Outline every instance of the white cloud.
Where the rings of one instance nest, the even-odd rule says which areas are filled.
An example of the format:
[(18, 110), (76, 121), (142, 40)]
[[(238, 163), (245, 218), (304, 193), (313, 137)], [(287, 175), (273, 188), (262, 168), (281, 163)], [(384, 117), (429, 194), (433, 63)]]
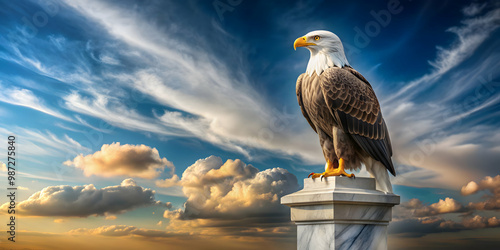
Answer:
[[(247, 165), (240, 160), (227, 160), (224, 164), (219, 157), (211, 156), (207, 158), (199, 160), (185, 170), (182, 176), (181, 183), (184, 193), (188, 199), (184, 206), (186, 209), (179, 214), (180, 218), (187, 219), (201, 218), (236, 217), (246, 217), (252, 215), (266, 214), (270, 212), (275, 213), (283, 210), (279, 202), (279, 197), (297, 190), (298, 186), (297, 180), (295, 176), (284, 169), (276, 168), (260, 171), (251, 165)], [(167, 210), (166, 214), (171, 213)]]
[[(500, 67), (500, 54), (481, 52), (481, 59), (471, 59), (471, 55), (478, 51), (479, 46), (483, 44), (500, 25), (500, 9), (496, 8), (473, 18), (465, 18), (460, 26), (453, 27), (447, 30), (457, 35), (457, 39), (447, 48), (439, 49), (436, 58), (431, 62), (432, 68), (431, 72), (404, 85), (401, 90), (387, 98), (382, 97), (384, 114), (391, 134), (395, 161), (400, 164), (417, 167), (413, 170), (395, 178), (396, 183), (421, 187), (457, 188), (472, 179), (476, 179), (491, 173), (494, 162), (500, 161), (500, 155), (493, 150), (497, 144), (490, 137), (500, 132), (496, 126), (480, 125), (482, 121), (496, 116), (493, 114), (481, 114), (483, 110), (490, 109), (500, 103), (500, 98), (496, 94), (499, 90), (498, 85), (495, 81), (497, 74), (493, 69)], [(475, 166), (475, 171), (470, 171), (470, 166)]]
[(103, 120), (115, 126), (135, 131), (141, 131), (157, 133), (163, 135), (169, 135), (183, 136), (187, 135), (180, 130), (173, 130), (161, 125), (153, 119), (144, 116), (135, 111), (128, 108), (118, 100), (110, 95), (103, 93), (93, 93), (95, 98), (88, 98), (74, 92), (64, 97), (65, 104), (67, 108), (73, 111), (95, 117)]
[[(447, 197), (443, 200), (444, 199), (440, 199), (439, 202), (429, 205), (422, 213), (426, 214), (425, 216), (448, 213), (453, 213), (463, 211), (463, 209), (462, 205), (452, 198)], [(428, 215), (427, 215), (428, 212), (430, 214)]]
[[(490, 34), (500, 26), (500, 9), (494, 9), (482, 16), (475, 18), (466, 19), (462, 21), (463, 26), (457, 27), (450, 27), (447, 31), (457, 35), (456, 42), (448, 48), (438, 47), (437, 59), (428, 62), (433, 68), (432, 72), (408, 83), (400, 90), (389, 98), (383, 101), (386, 103), (391, 103), (395, 100), (407, 100), (412, 97), (425, 90), (425, 85), (433, 84), (443, 75), (473, 55), (476, 50), (490, 35)], [(419, 87), (418, 90), (414, 88)]]
[(6, 164), (2, 162), (0, 162), (0, 172), (7, 172), (8, 169), (7, 168)]
[[(162, 203), (155, 200), (154, 195), (155, 191), (139, 186), (131, 179), (127, 179), (117, 186), (111, 186), (98, 189), (92, 184), (71, 187), (66, 185), (56, 186), (49, 186), (31, 195), (27, 200), (21, 201), (17, 204), (17, 212), (27, 216), (47, 216), (70, 217), (87, 217), (92, 215), (101, 216), (125, 212), (141, 206), (159, 205)], [(6, 203), (0, 206), (2, 211), (6, 211), (10, 203)]]
[(472, 181), (461, 187), (461, 194), (465, 196), (474, 194), (481, 191), (487, 191), (488, 195), (483, 196), (481, 201), (473, 202), (469, 202), (469, 204), (465, 206), (460, 203), (453, 198), (447, 197), (445, 199), (441, 199), (436, 203), (425, 205), (418, 199), (412, 199), (401, 204), (401, 206), (396, 209), (396, 217), (399, 219), (403, 218), (424, 217), (429, 217), (451, 213), (463, 213), (470, 214), (482, 210), (496, 210), (500, 209), (500, 175), (493, 177), (487, 176), (478, 182)]
[[(397, 206), (393, 210), (393, 216), (394, 220), (389, 228), (391, 233), (403, 234), (407, 237), (420, 237), (428, 234), (446, 232), (454, 232), (458, 231), (485, 228), (493, 228), (500, 227), (500, 220), (496, 217), (484, 217), (476, 213), (485, 213), (481, 210), (491, 210), (496, 211), (500, 208), (499, 204), (500, 190), (500, 175), (493, 177), (486, 176), (479, 183), (472, 181), (462, 187), (462, 195), (470, 195), (483, 190), (487, 190), (494, 195), (482, 196), (480, 202), (470, 202), (466, 207), (453, 198), (448, 197), (439, 200), (439, 202), (428, 205), (424, 205), (422, 201), (418, 199), (412, 199)], [(449, 215), (454, 213), (460, 213), (459, 217), (463, 218), (459, 221), (456, 220), (457, 216)]]
[(178, 177), (179, 176), (175, 174), (170, 178), (169, 178), (161, 180), (156, 180), (155, 182), (156, 186), (166, 188), (182, 185), (180, 183), (180, 178)]
[(492, 193), (500, 195), (500, 175), (498, 175), (494, 177), (487, 176), (482, 180), (478, 183), (477, 183), (473, 181), (469, 182), (467, 185), (462, 187), (461, 191), (463, 195), (470, 195), (482, 190), (490, 190)]
[(72, 165), (83, 170), (85, 176), (90, 176), (94, 175), (107, 177), (120, 176), (137, 177), (149, 179), (158, 177), (165, 167), (174, 168), (173, 164), (165, 158), (161, 158), (157, 149), (149, 147), (145, 145), (132, 145), (126, 144), (121, 146), (119, 142), (102, 145), (100, 151), (84, 156), (82, 153), (70, 161), (63, 163), (68, 166)]
[[(109, 42), (113, 44), (106, 53), (97, 53), (91, 42), (87, 42), (87, 51), (97, 61), (105, 57), (116, 58), (126, 55), (134, 57), (141, 66), (126, 72), (106, 70), (110, 65), (104, 66), (102, 74), (92, 74), (84, 60), (75, 56), (76, 67), (69, 76), (64, 70), (57, 70), (57, 64), (44, 66), (45, 60), (37, 60), (36, 54), (23, 51), (18, 56), (49, 76), (73, 84), (76, 90), (64, 97), (65, 107), (72, 111), (98, 118), (125, 129), (168, 136), (194, 137), (251, 158), (255, 149), (262, 149), (287, 155), (298, 156), (310, 163), (324, 163), (317, 137), (301, 116), (298, 107), (294, 105), (292, 114), (272, 106), (266, 96), (251, 87), (251, 79), (247, 78), (244, 54), (238, 62), (225, 62), (210, 48), (204, 47), (203, 35), (193, 38), (199, 46), (192, 46), (192, 41), (185, 38), (185, 31), (171, 23), (160, 26), (144, 16), (147, 11), (127, 8), (111, 2), (87, 1), (67, 1), (67, 4), (107, 32), (103, 37), (116, 39)], [(462, 76), (442, 84), (442, 77), (468, 60), (498, 26), (498, 9), (486, 11), (479, 11), (474, 18), (465, 18), (462, 24), (447, 30), (457, 35), (457, 39), (446, 48), (438, 49), (436, 58), (431, 60), (431, 72), (408, 83), (400, 92), (389, 98), (380, 98), (384, 103), (384, 112), (390, 129), (397, 158), (400, 163), (419, 167), (418, 174), (408, 173), (400, 183), (410, 183), (417, 186), (460, 186), (467, 177), (467, 167), (470, 163), (456, 156), (458, 151), (466, 155), (472, 155), (483, 150), (476, 142), (464, 141), (447, 148), (441, 143), (430, 155), (424, 153), (425, 161), (416, 163), (410, 159), (414, 153), (423, 151), (415, 140), (422, 138), (435, 139), (430, 133), (439, 132), (479, 111), (497, 105), (500, 98), (485, 98), (483, 104), (444, 120), (442, 114), (452, 109), (445, 99), (458, 96), (475, 85), (469, 79), (477, 79), (478, 75), (495, 66), (500, 60), (493, 55), (482, 63), (456, 74)], [(144, 101), (158, 103), (164, 107), (152, 111), (150, 117), (123, 100), (125, 89), (132, 89), (144, 95)], [(426, 102), (424, 106), (413, 99), (438, 84), (449, 88), (449, 95), (434, 102)], [(236, 40), (218, 27), (221, 34), (215, 37), (229, 52), (242, 53), (239, 49), (234, 49)], [(453, 140), (462, 135), (448, 130), (442, 138)], [(404, 119), (394, 114), (402, 110), (413, 115)], [(475, 178), (485, 174), (480, 171), (476, 171)], [(175, 185), (176, 181), (172, 180), (164, 186)], [(176, 13), (169, 13), (174, 20)], [(492, 157), (481, 157), (480, 161)], [(405, 130), (411, 128), (411, 133)]]
[(80, 228), (69, 231), (69, 234), (77, 235), (86, 234), (93, 235), (112, 236), (116, 237), (127, 236), (131, 236), (154, 237), (171, 237), (180, 235), (158, 230), (138, 228), (134, 226), (120, 225), (112, 225), (110, 226), (102, 226), (94, 229)]
[(25, 89), (14, 87), (6, 87), (2, 85), (0, 80), (0, 101), (14, 105), (21, 106), (36, 110), (55, 117), (68, 121), (72, 121), (72, 119), (62, 114), (54, 109), (49, 107), (38, 97), (31, 91), (27, 89)]
[(463, 8), (462, 11), (466, 16), (473, 16), (479, 14), (487, 5), (487, 3), (480, 4), (478, 3), (471, 3), (471, 4)]
[(467, 185), (462, 187), (461, 192), (464, 195), (469, 195), (475, 193), (479, 190), (479, 187), (477, 183), (473, 181), (472, 181), (467, 184)]
[(500, 209), (500, 175), (493, 177), (487, 176), (482, 180), (478, 183), (471, 181), (467, 185), (462, 187), (461, 192), (464, 195), (471, 195), (483, 190), (488, 190), (491, 195), (485, 196), (488, 198), (484, 201), (478, 202), (470, 202), (468, 206), (472, 209), (481, 210), (496, 210)]
[[(51, 156), (55, 157), (60, 156), (64, 157), (90, 151), (90, 149), (84, 146), (66, 134), (58, 136), (48, 131), (41, 131), (13, 126), (9, 126), (8, 129), (0, 127), (0, 136), (5, 137), (5, 138), (10, 135), (15, 135), (23, 140), (16, 141), (19, 145), (18, 149), (20, 154), (28, 156)], [(36, 157), (30, 157), (26, 160), (41, 163), (36, 161)]]
[(104, 54), (99, 57), (100, 61), (106, 64), (115, 65), (119, 65), (120, 63), (120, 61), (119, 60), (115, 58), (110, 55), (106, 54)]
[[(441, 199), (436, 203), (428, 205), (424, 205), (420, 200), (416, 199), (412, 199), (409, 201), (401, 204), (401, 209), (398, 210), (398, 212), (403, 214), (406, 217), (426, 217), (433, 216), (441, 214), (466, 212), (466, 209), (458, 202), (452, 198), (446, 197), (445, 199)], [(406, 209), (409, 211), (402, 211)]]
[(64, 223), (67, 221), (63, 219), (56, 219), (52, 222), (57, 223)]
[(500, 220), (495, 217), (486, 218), (479, 215), (476, 215), (472, 217), (466, 217), (460, 222), (450, 221), (452, 220), (445, 221), (440, 223), (440, 227), (443, 228), (460, 229), (458, 230), (471, 229), (487, 228), (498, 227), (500, 224)]
[(105, 220), (113, 220), (117, 219), (117, 217), (113, 215), (109, 215), (105, 217)]
[[(179, 31), (171, 27), (157, 27), (132, 10), (95, 1), (68, 1), (67, 4), (101, 25), (118, 40), (139, 51), (146, 53), (154, 59), (143, 62), (151, 65), (150, 69), (125, 74), (118, 79), (133, 79), (132, 83), (123, 83), (138, 90), (162, 105), (182, 111), (182, 113), (166, 111), (156, 114), (157, 121), (135, 115), (114, 100), (102, 98), (100, 93), (92, 93), (96, 100), (91, 100), (75, 93), (65, 98), (67, 107), (71, 110), (103, 119), (117, 126), (130, 129), (169, 135), (194, 137), (207, 141), (225, 149), (235, 151), (251, 157), (249, 150), (254, 147), (277, 151), (287, 154), (298, 155), (311, 162), (322, 162), (321, 153), (314, 132), (307, 127), (297, 128), (291, 120), (302, 119), (297, 111), (291, 116), (272, 108), (264, 96), (252, 88), (242, 69), (229, 70), (227, 65), (208, 49), (190, 46), (190, 40), (182, 40), (182, 36), (175, 36), (170, 33)], [(157, 30), (171, 29), (168, 36)], [(119, 107), (120, 112), (110, 109)]]
[(286, 194), (296, 191), (299, 187), (295, 176), (284, 169), (276, 168), (260, 171), (254, 167), (246, 164), (239, 160), (228, 160), (223, 163), (220, 157), (211, 156), (207, 158), (199, 160), (185, 170), (179, 183), (187, 199), (183, 209), (165, 210), (164, 217), (170, 220), (166, 230), (178, 232), (188, 232), (206, 235), (262, 235), (266, 233), (277, 235), (283, 233), (279, 228), (289, 227), (288, 209), (280, 204), (279, 198)]
[[(194, 137), (207, 141), (224, 149), (238, 152), (252, 158), (252, 148), (263, 149), (298, 156), (310, 163), (323, 163), (317, 137), (304, 121), (299, 113), (288, 114), (269, 107), (268, 101), (255, 90), (250, 88), (250, 80), (245, 77), (244, 67), (230, 67), (223, 62), (209, 49), (202, 47), (190, 47), (190, 41), (182, 39), (183, 35), (172, 35), (179, 31), (172, 26), (158, 27), (143, 18), (142, 13), (118, 7), (109, 10), (109, 3), (95, 2), (72, 2), (68, 4), (104, 27), (113, 37), (131, 47), (152, 57), (149, 70), (141, 70), (121, 75), (118, 79), (133, 79), (123, 84), (136, 89), (154, 101), (167, 107), (164, 111), (153, 111), (156, 120), (147, 120), (158, 126), (150, 131), (175, 131), (180, 136)], [(420, 186), (457, 187), (467, 180), (470, 171), (465, 170), (472, 163), (462, 160), (460, 154), (482, 162), (495, 156), (472, 141), (474, 137), (452, 144), (454, 140), (469, 135), (463, 128), (460, 132), (448, 130), (450, 126), (457, 124), (473, 114), (497, 104), (500, 99), (489, 96), (483, 97), (480, 105), (454, 113), (448, 98), (460, 96), (478, 85), (469, 79), (478, 79), (478, 75), (490, 71), (498, 61), (494, 56), (468, 70), (457, 72), (452, 71), (467, 60), (498, 26), (499, 9), (494, 9), (473, 18), (465, 18), (461, 25), (447, 29), (458, 37), (446, 48), (439, 48), (435, 59), (431, 60), (431, 72), (408, 83), (398, 92), (388, 98), (380, 98), (384, 103), (384, 113), (392, 136), (396, 162), (417, 167), (416, 171), (396, 178), (396, 182)], [(423, 104), (413, 100), (437, 84), (450, 86), (447, 96)], [(101, 110), (90, 115), (109, 119), (110, 115), (100, 116), (110, 108), (101, 106)], [(431, 140), (431, 151), (418, 143), (423, 137)], [(95, 110), (95, 103), (83, 103), (81, 110)], [(487, 152), (489, 156), (475, 157), (478, 151)], [(232, 43), (222, 40), (221, 44), (231, 49)], [(166, 36), (157, 29), (168, 30), (173, 34)], [(443, 75), (452, 73), (450, 79), (443, 83)], [(478, 178), (485, 173), (478, 171), (472, 178)], [(175, 180), (170, 180), (165, 186), (175, 185)], [(402, 119), (402, 115), (409, 113), (413, 116)], [(446, 132), (437, 137), (433, 133)], [(169, 107), (182, 112), (169, 111)], [(124, 111), (117, 115), (118, 120)], [(424, 159), (415, 161), (415, 157)], [(296, 105), (294, 111), (299, 111)], [(128, 125), (120, 124), (122, 128)]]

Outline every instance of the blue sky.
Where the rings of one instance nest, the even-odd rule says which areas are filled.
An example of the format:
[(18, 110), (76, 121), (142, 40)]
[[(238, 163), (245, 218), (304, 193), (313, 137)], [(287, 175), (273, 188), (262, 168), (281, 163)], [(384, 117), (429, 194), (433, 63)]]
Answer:
[[(18, 140), (20, 200), (25, 201), (25, 232), (36, 242), (37, 233), (76, 234), (82, 239), (128, 226), (128, 241), (138, 241), (133, 235), (157, 235), (170, 245), (172, 235), (185, 240), (185, 232), (195, 232), (199, 244), (218, 246), (213, 240), (207, 243), (202, 239), (213, 228), (212, 239), (230, 235), (234, 246), (249, 238), (261, 245), (287, 243), (293, 245), (294, 229), (286, 219), (286, 212), (273, 197), (297, 190), (308, 173), (322, 169), (324, 164), (317, 137), (300, 113), (295, 94), (295, 80), (305, 69), (309, 55), (307, 50), (293, 50), (293, 40), (313, 30), (325, 29), (336, 33), (343, 42), (349, 63), (370, 81), (378, 96), (392, 137), (397, 177), (393, 178), (394, 188), (404, 203), (396, 213), (394, 223), (429, 226), (408, 228), (396, 226), (391, 229), (391, 241), (395, 245), (412, 238), (407, 250), (437, 244), (436, 234), (443, 236), (442, 243), (469, 235), (471, 239), (463, 244), (496, 244), (489, 237), (498, 233), (498, 200), (500, 148), (499, 44), (500, 6), (496, 1), (390, 1), (386, 2), (288, 1), (235, 1), (233, 6), (221, 1), (128, 1), (29, 1), (0, 3), (0, 137), (15, 134)], [(54, 190), (60, 186), (85, 187), (95, 194), (115, 188), (124, 194), (140, 188), (138, 196), (149, 198), (149, 189), (156, 191), (155, 197), (142, 203), (129, 203), (115, 211), (106, 203), (102, 208), (69, 215), (62, 210), (43, 214), (32, 212), (46, 205), (31, 195), (42, 190)], [(245, 228), (230, 225), (220, 226), (220, 218), (269, 218), (273, 214), (279, 214), (278, 219), (264, 221), (255, 219)], [(66, 205), (64, 198), (48, 195), (48, 203)], [(203, 185), (209, 176), (226, 177), (225, 181)], [(271, 188), (270, 182), (283, 178), (287, 180), (279, 190)], [(213, 202), (224, 202), (228, 207), (210, 207)], [(238, 197), (236, 187), (248, 187), (241, 193)], [(46, 228), (37, 226), (40, 222), (52, 225)], [(209, 198), (196, 195), (208, 191)], [(473, 237), (478, 234), (486, 235), (480, 240)], [(248, 214), (254, 208), (258, 216)], [(269, 183), (256, 179), (263, 176)]]

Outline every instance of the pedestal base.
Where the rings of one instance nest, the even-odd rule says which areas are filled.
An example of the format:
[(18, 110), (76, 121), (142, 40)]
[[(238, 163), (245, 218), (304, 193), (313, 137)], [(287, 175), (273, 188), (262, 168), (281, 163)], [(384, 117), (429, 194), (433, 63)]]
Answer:
[(392, 194), (388, 194), (375, 190), (375, 180), (370, 178), (329, 177), (325, 180), (304, 179), (304, 189), (292, 194), (282, 197), (281, 203), (291, 207), (291, 218), (297, 225), (297, 249), (322, 250), (374, 249), (381, 250), (387, 250), (387, 226), (392, 217), (392, 207), (400, 202), (399, 196)]
[(297, 249), (311, 250), (322, 249), (350, 250), (355, 249), (387, 249), (387, 242), (386, 237), (387, 229), (387, 225), (350, 224), (333, 223), (315, 224), (305, 224), (297, 223)]

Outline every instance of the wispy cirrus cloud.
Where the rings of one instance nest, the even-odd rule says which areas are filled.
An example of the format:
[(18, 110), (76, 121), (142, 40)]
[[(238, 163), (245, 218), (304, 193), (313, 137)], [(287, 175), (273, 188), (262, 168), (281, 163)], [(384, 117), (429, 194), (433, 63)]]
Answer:
[[(491, 7), (484, 14), (471, 17), (467, 16), (463, 18), (461, 25), (452, 27), (446, 30), (456, 35), (456, 39), (447, 47), (438, 47), (436, 58), (430, 61), (431, 72), (403, 85), (399, 91), (385, 98), (381, 98), (384, 108), (384, 114), (390, 129), (395, 154), (394, 158), (401, 164), (418, 167), (412, 171), (396, 178), (396, 183), (410, 183), (415, 186), (456, 188), (471, 178), (479, 178), (487, 174), (492, 174), (491, 164), (500, 159), (497, 153), (492, 150), (497, 143), (490, 139), (492, 134), (497, 134), (498, 130), (496, 126), (482, 123), (488, 117), (495, 117), (495, 113), (486, 114), (484, 110), (490, 110), (500, 103), (498, 72), (492, 69), (499, 67), (500, 54), (494, 52), (487, 55), (481, 55), (479, 59), (470, 59), (480, 46), (484, 44), (500, 26), (500, 9), (495, 6)], [(470, 172), (471, 166), (475, 166), (476, 171)]]
[(74, 120), (67, 116), (62, 114), (54, 108), (52, 108), (47, 105), (36, 95), (30, 90), (14, 87), (8, 87), (3, 85), (0, 80), (0, 101), (3, 102), (14, 105), (21, 106), (36, 110), (51, 116), (62, 119), (68, 121)]
[[(173, 27), (159, 27), (143, 18), (144, 13), (117, 6), (106, 8), (114, 4), (103, 2), (79, 2), (71, 1), (66, 3), (91, 20), (100, 24), (117, 40), (142, 53), (146, 53), (153, 62), (143, 61), (153, 69), (138, 71), (117, 76), (120, 79), (134, 79), (123, 85), (136, 89), (154, 101), (166, 107), (164, 111), (155, 112), (157, 121), (148, 122), (149, 128), (142, 126), (135, 126), (136, 129), (172, 135), (194, 137), (214, 144), (220, 147), (241, 153), (248, 156), (251, 148), (262, 148), (300, 156), (315, 163), (321, 154), (311, 148), (317, 148), (316, 143), (304, 144), (304, 138), (314, 138), (313, 132), (305, 128), (298, 131), (292, 126), (282, 126), (278, 124), (291, 122), (289, 117), (272, 107), (263, 95), (251, 87), (245, 72), (239, 67), (234, 68), (223, 61), (208, 47), (192, 47), (182, 32), (177, 36), (165, 33), (181, 32)], [(74, 111), (105, 119), (115, 125), (129, 129), (135, 119), (120, 118), (131, 111), (119, 112), (113, 116), (111, 111), (112, 97), (98, 102), (86, 100), (75, 92), (65, 98), (67, 107)], [(221, 39), (221, 43), (232, 46), (226, 39)], [(95, 93), (96, 100), (100, 98), (101, 94)], [(171, 113), (170, 109), (183, 111)], [(294, 138), (286, 135), (291, 133), (295, 134)], [(167, 31), (157, 33), (158, 29)], [(171, 18), (176, 18), (175, 12)], [(274, 126), (281, 126), (277, 130)]]
[[(76, 140), (66, 134), (59, 136), (54, 134), (49, 131), (41, 131), (33, 129), (29, 129), (18, 127), (11, 127), (8, 129), (0, 127), (0, 135), (6, 138), (11, 135), (21, 136), (23, 140), (18, 142), (20, 146), (19, 149), (21, 154), (28, 156), (65, 156), (69, 154), (76, 154), (86, 152), (90, 152), (90, 149), (76, 141)], [(30, 157), (29, 160), (34, 160), (34, 157)]]
[[(250, 158), (260, 150), (276, 152), (285, 157), (298, 156), (307, 163), (322, 163), (323, 159), (316, 136), (303, 120), (295, 102), (287, 109), (272, 104), (277, 97), (260, 90), (257, 78), (253, 78), (245, 54), (240, 47), (248, 46), (215, 23), (204, 24), (208, 31), (199, 31), (196, 35), (187, 29), (176, 26), (174, 20), (185, 21), (174, 6), (161, 14), (173, 22), (155, 22), (158, 13), (153, 8), (143, 9), (130, 8), (125, 4), (109, 1), (68, 1), (60, 6), (74, 12), (82, 21), (81, 25), (100, 37), (85, 36), (77, 38), (54, 34), (32, 38), (46, 49), (61, 56), (50, 58), (35, 47), (21, 47), (16, 53), (4, 54), (4, 58), (71, 86), (62, 92), (62, 106), (69, 111), (83, 115), (78, 121), (86, 126), (83, 119), (95, 118), (124, 129), (167, 137), (192, 137), (210, 143), (224, 150), (235, 152)], [(468, 124), (456, 129), (452, 126), (497, 104), (500, 99), (494, 95), (496, 74), (490, 70), (498, 66), (499, 56), (493, 52), (481, 62), (465, 68), (465, 64), (498, 27), (496, 6), (488, 5), (472, 16), (465, 16), (462, 23), (447, 30), (456, 35), (456, 40), (438, 50), (435, 57), (430, 59), (429, 73), (403, 83), (400, 91), (394, 97), (380, 98), (384, 103), (384, 113), (392, 135), (397, 161), (401, 164), (417, 167), (418, 175), (409, 173), (399, 182), (419, 186), (458, 186), (466, 180), (467, 166), (472, 164), (481, 165), (475, 177), (483, 176), (488, 164), (496, 159), (493, 150), (481, 146), (482, 140), (489, 140), (487, 135), (480, 132), (491, 128), (477, 127)], [(455, 108), (456, 101), (473, 92), (478, 83), (484, 85), (477, 105)], [(60, 64), (61, 58), (66, 58), (71, 64)], [(457, 152), (469, 157), (465, 159), (457, 157)], [(473, 157), (476, 152), (485, 153), (480, 157)], [(484, 76), (485, 82), (479, 80), (478, 76)], [(440, 94), (444, 88), (447, 95)], [(133, 99), (139, 93), (140, 99)]]
[[(98, 3), (84, 4), (74, 2), (68, 4), (90, 19), (99, 23), (116, 39), (135, 49), (151, 56), (156, 63), (153, 69), (135, 71), (130, 78), (135, 80), (124, 85), (134, 88), (165, 107), (163, 111), (154, 111), (155, 118), (168, 130), (177, 131), (179, 135), (193, 137), (209, 142), (227, 150), (235, 151), (250, 157), (250, 149), (255, 148), (282, 152), (286, 155), (298, 155), (315, 163), (322, 162), (314, 133), (307, 127), (293, 127), (290, 117), (268, 109), (268, 101), (251, 87), (250, 81), (242, 68), (234, 68), (219, 60), (209, 47), (191, 48), (187, 46), (190, 42), (184, 39), (182, 32), (177, 36), (165, 36), (161, 33), (150, 34), (150, 30), (158, 30), (157, 26), (144, 20), (141, 12), (119, 11), (120, 5), (113, 11), (105, 10), (110, 3)], [(466, 167), (455, 167), (455, 150), (463, 151), (463, 155), (471, 155), (481, 149), (468, 140), (457, 140), (470, 134), (446, 128), (498, 103), (500, 99), (489, 94), (480, 97), (481, 103), (471, 108), (465, 108), (442, 119), (443, 114), (449, 111), (454, 99), (472, 92), (476, 82), (470, 80), (479, 74), (486, 77), (484, 85), (487, 89), (493, 84), (488, 77), (497, 62), (494, 55), (468, 70), (456, 71), (490, 36), (498, 27), (499, 9), (491, 9), (475, 18), (464, 17), (462, 24), (447, 29), (458, 37), (449, 45), (438, 48), (436, 57), (430, 60), (430, 73), (408, 82), (395, 94), (382, 99), (396, 150), (395, 159), (404, 165), (411, 165), (428, 170), (431, 175), (411, 182), (418, 186), (457, 186), (466, 181)], [(445, 98), (419, 100), (424, 92), (437, 84), (451, 89)], [(432, 148), (427, 151), (418, 143), (422, 138), (431, 140)], [(130, 23), (128, 16), (132, 16), (141, 27), (123, 24)], [(490, 156), (477, 158), (480, 162), (495, 157), (486, 150)], [(277, 128), (272, 126), (275, 122), (288, 124)], [(160, 29), (176, 32), (174, 28), (167, 26)], [(411, 112), (413, 117), (399, 118)], [(220, 41), (230, 47), (231, 43)], [(445, 74), (453, 80), (444, 79)], [(475, 178), (485, 173), (478, 172)], [(131, 12), (125, 17), (124, 12)], [(451, 167), (456, 171), (450, 172)]]
[(483, 4), (477, 3), (472, 3), (466, 7), (463, 8), (462, 11), (466, 16), (473, 16), (478, 14), (489, 4), (487, 3), (481, 3)]
[(446, 31), (456, 34), (457, 38), (448, 49), (437, 45), (437, 55), (435, 59), (428, 62), (432, 67), (431, 72), (404, 85), (400, 90), (382, 102), (387, 103), (392, 103), (396, 100), (401, 101), (407, 100), (426, 90), (428, 86), (437, 82), (444, 75), (470, 57), (484, 41), (490, 37), (490, 34), (500, 26), (500, 8), (495, 8), (482, 16), (474, 18), (465, 18), (462, 22), (462, 26), (453, 26)]

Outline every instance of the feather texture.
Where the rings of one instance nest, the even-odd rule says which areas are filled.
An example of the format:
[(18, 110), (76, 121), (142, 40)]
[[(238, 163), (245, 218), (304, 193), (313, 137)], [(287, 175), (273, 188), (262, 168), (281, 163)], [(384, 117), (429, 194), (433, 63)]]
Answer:
[[(383, 118), (377, 98), (369, 82), (359, 73), (349, 66), (342, 67), (344, 68), (334, 67), (327, 68), (319, 76), (315, 74), (310, 76), (306, 74), (299, 76), (297, 83), (297, 98), (303, 114), (306, 119), (314, 130), (318, 133), (318, 129), (332, 137), (332, 128), (337, 127), (350, 137), (351, 141), (355, 144), (352, 148), (355, 150), (360, 150), (357, 155), (368, 155), (381, 163), (394, 175), (396, 175), (391, 159), (392, 153), (392, 148), (387, 127)], [(353, 153), (346, 153), (346, 155), (353, 155)]]

